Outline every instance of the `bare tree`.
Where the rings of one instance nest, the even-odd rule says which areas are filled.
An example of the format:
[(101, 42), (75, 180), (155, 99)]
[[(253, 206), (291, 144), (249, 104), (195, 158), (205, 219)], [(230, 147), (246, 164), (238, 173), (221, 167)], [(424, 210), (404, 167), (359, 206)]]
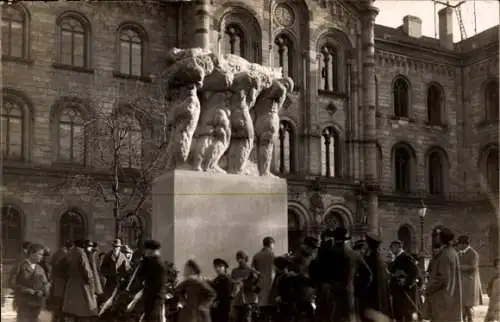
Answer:
[(123, 82), (108, 96), (96, 97), (91, 93), (93, 108), (93, 114), (81, 123), (85, 136), (75, 149), (80, 149), (81, 153), (87, 156), (89, 166), (93, 171), (83, 173), (76, 168), (64, 179), (59, 189), (70, 186), (86, 188), (92, 190), (105, 202), (113, 205), (114, 231), (115, 238), (119, 236), (121, 231), (121, 224), (128, 216), (135, 215), (143, 208), (151, 195), (152, 180), (156, 172), (162, 169), (165, 158), (167, 142), (167, 133), (165, 133), (166, 106), (162, 77), (158, 77), (146, 86), (142, 81), (132, 84)]

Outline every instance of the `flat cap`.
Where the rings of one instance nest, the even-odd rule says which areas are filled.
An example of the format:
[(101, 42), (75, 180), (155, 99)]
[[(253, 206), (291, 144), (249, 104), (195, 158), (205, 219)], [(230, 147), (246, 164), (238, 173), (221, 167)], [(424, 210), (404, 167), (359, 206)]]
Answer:
[(229, 266), (228, 263), (224, 260), (220, 258), (217, 258), (213, 260), (213, 264), (215, 267), (219, 267), (222, 266), (226, 268), (230, 267)]
[(392, 241), (390, 245), (392, 246), (394, 245), (401, 246), (402, 248), (403, 244), (402, 241), (398, 240), (393, 240), (395, 241)]
[(161, 248), (161, 243), (155, 240), (151, 240), (153, 239), (149, 240), (146, 240), (144, 243), (144, 248), (147, 249), (153, 250), (157, 250)]

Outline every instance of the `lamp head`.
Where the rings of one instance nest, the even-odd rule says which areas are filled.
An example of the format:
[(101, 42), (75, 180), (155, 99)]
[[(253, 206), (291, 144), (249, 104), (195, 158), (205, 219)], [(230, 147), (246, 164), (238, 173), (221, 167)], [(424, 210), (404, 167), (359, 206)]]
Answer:
[(418, 209), (418, 213), (419, 217), (423, 218), (425, 217), (427, 212), (427, 208), (425, 206), (423, 207)]

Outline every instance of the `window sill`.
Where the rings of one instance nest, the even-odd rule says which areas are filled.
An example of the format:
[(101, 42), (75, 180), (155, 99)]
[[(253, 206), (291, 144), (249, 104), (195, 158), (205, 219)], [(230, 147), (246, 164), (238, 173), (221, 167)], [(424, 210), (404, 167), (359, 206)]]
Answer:
[(113, 77), (125, 79), (140, 81), (144, 82), (148, 82), (148, 83), (152, 82), (152, 81), (151, 77), (147, 76), (137, 76), (125, 74), (118, 72), (113, 72)]
[(446, 130), (448, 127), (448, 125), (443, 123), (431, 123), (427, 121), (426, 120), (425, 125), (428, 127), (435, 129), (439, 129)]
[(92, 69), (85, 67), (80, 67), (62, 64), (57, 63), (53, 63), (53, 65), (52, 66), (57, 69), (68, 70), (77, 72), (93, 74), (94, 73), (94, 69)]
[(51, 164), (52, 169), (53, 168), (60, 169), (65, 169), (65, 170), (73, 168), (78, 169), (86, 168), (87, 167), (85, 164), (69, 162), (70, 161), (56, 161)]
[(329, 97), (334, 98), (344, 99), (348, 97), (347, 96), (345, 93), (339, 93), (341, 92), (323, 90), (318, 90), (318, 95), (325, 96)]
[(2, 55), (2, 61), (8, 61), (23, 64), (27, 65), (31, 65), (35, 62), (33, 60), (22, 57), (15, 57), (6, 55)]
[(485, 120), (481, 121), (478, 125), (478, 127), (487, 127), (491, 125), (495, 125), (499, 123), (499, 120)]
[(391, 116), (390, 119), (392, 121), (396, 121), (404, 123), (415, 123), (415, 120), (411, 118), (407, 117), (395, 116)]

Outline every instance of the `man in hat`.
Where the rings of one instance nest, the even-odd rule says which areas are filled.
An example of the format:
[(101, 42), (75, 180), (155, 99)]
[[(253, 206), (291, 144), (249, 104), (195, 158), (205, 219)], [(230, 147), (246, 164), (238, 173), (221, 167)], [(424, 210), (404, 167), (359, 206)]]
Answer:
[(434, 241), (435, 245), (438, 249), (430, 265), (428, 282), (425, 290), (426, 296), (431, 308), (431, 321), (435, 321), (458, 322), (462, 321), (462, 303), (461, 282), (459, 258), (457, 253), (452, 244), (454, 237), (453, 233), (448, 227), (434, 230)]
[(65, 241), (60, 249), (56, 252), (52, 258), (52, 287), (48, 305), (50, 310), (52, 311), (52, 322), (62, 322), (63, 319), (62, 314), (62, 305), (64, 296), (64, 292), (65, 284), (67, 277), (67, 255), (73, 244), (71, 241)]
[(389, 266), (389, 271), (391, 275), (390, 284), (390, 289), (392, 297), (393, 316), (396, 321), (403, 322), (412, 321), (412, 316), (419, 311), (417, 297), (418, 268), (413, 259), (412, 256), (403, 250), (403, 243), (398, 240), (391, 242), (390, 248), (394, 258), (392, 262)]
[(118, 238), (113, 241), (112, 246), (112, 250), (105, 254), (102, 260), (100, 271), (104, 278), (105, 278), (105, 282), (103, 290), (103, 300), (107, 300), (112, 294), (114, 290), (119, 284), (122, 278), (127, 276), (130, 269), (130, 263), (126, 259), (125, 255), (121, 251), (122, 243), (121, 239)]
[(367, 248), (364, 259), (370, 270), (369, 272), (365, 271), (359, 272), (360, 284), (365, 284), (359, 297), (360, 309), (361, 316), (365, 316), (365, 312), (368, 310), (373, 310), (383, 314), (388, 317), (391, 315), (390, 304), (390, 294), (388, 286), (389, 278), (388, 270), (385, 262), (380, 252), (380, 245), (382, 241), (378, 235), (370, 232), (366, 234), (366, 242)]
[(215, 279), (212, 281), (211, 285), (216, 293), (216, 297), (214, 301), (213, 306), (211, 310), (211, 317), (212, 321), (229, 322), (230, 316), (231, 305), (233, 293), (233, 283), (231, 279), (228, 274), (228, 270), (229, 266), (225, 260), (219, 258), (215, 258), (213, 262), (214, 269), (217, 275)]
[(155, 240), (146, 240), (144, 243), (144, 256), (141, 262), (137, 275), (138, 280), (144, 283), (143, 295), (142, 295), (144, 311), (144, 322), (165, 322), (166, 320), (165, 310), (166, 290), (166, 269), (163, 260), (161, 260), (160, 253), (161, 244)]
[(360, 254), (352, 249), (345, 243), (350, 239), (347, 229), (343, 227), (337, 227), (331, 234), (334, 240), (333, 246), (325, 254), (324, 258), (320, 261), (323, 273), (322, 280), (318, 290), (318, 310), (317, 308), (318, 321), (336, 321), (340, 322), (353, 321), (357, 314), (355, 304), (355, 277), (363, 270), (370, 271)]
[(473, 308), (481, 303), (481, 285), (479, 271), (479, 256), (476, 250), (471, 247), (468, 236), (462, 235), (457, 238), (457, 247), (459, 251), (460, 268), (461, 274), (462, 286), (463, 316), (464, 322), (473, 322)]

